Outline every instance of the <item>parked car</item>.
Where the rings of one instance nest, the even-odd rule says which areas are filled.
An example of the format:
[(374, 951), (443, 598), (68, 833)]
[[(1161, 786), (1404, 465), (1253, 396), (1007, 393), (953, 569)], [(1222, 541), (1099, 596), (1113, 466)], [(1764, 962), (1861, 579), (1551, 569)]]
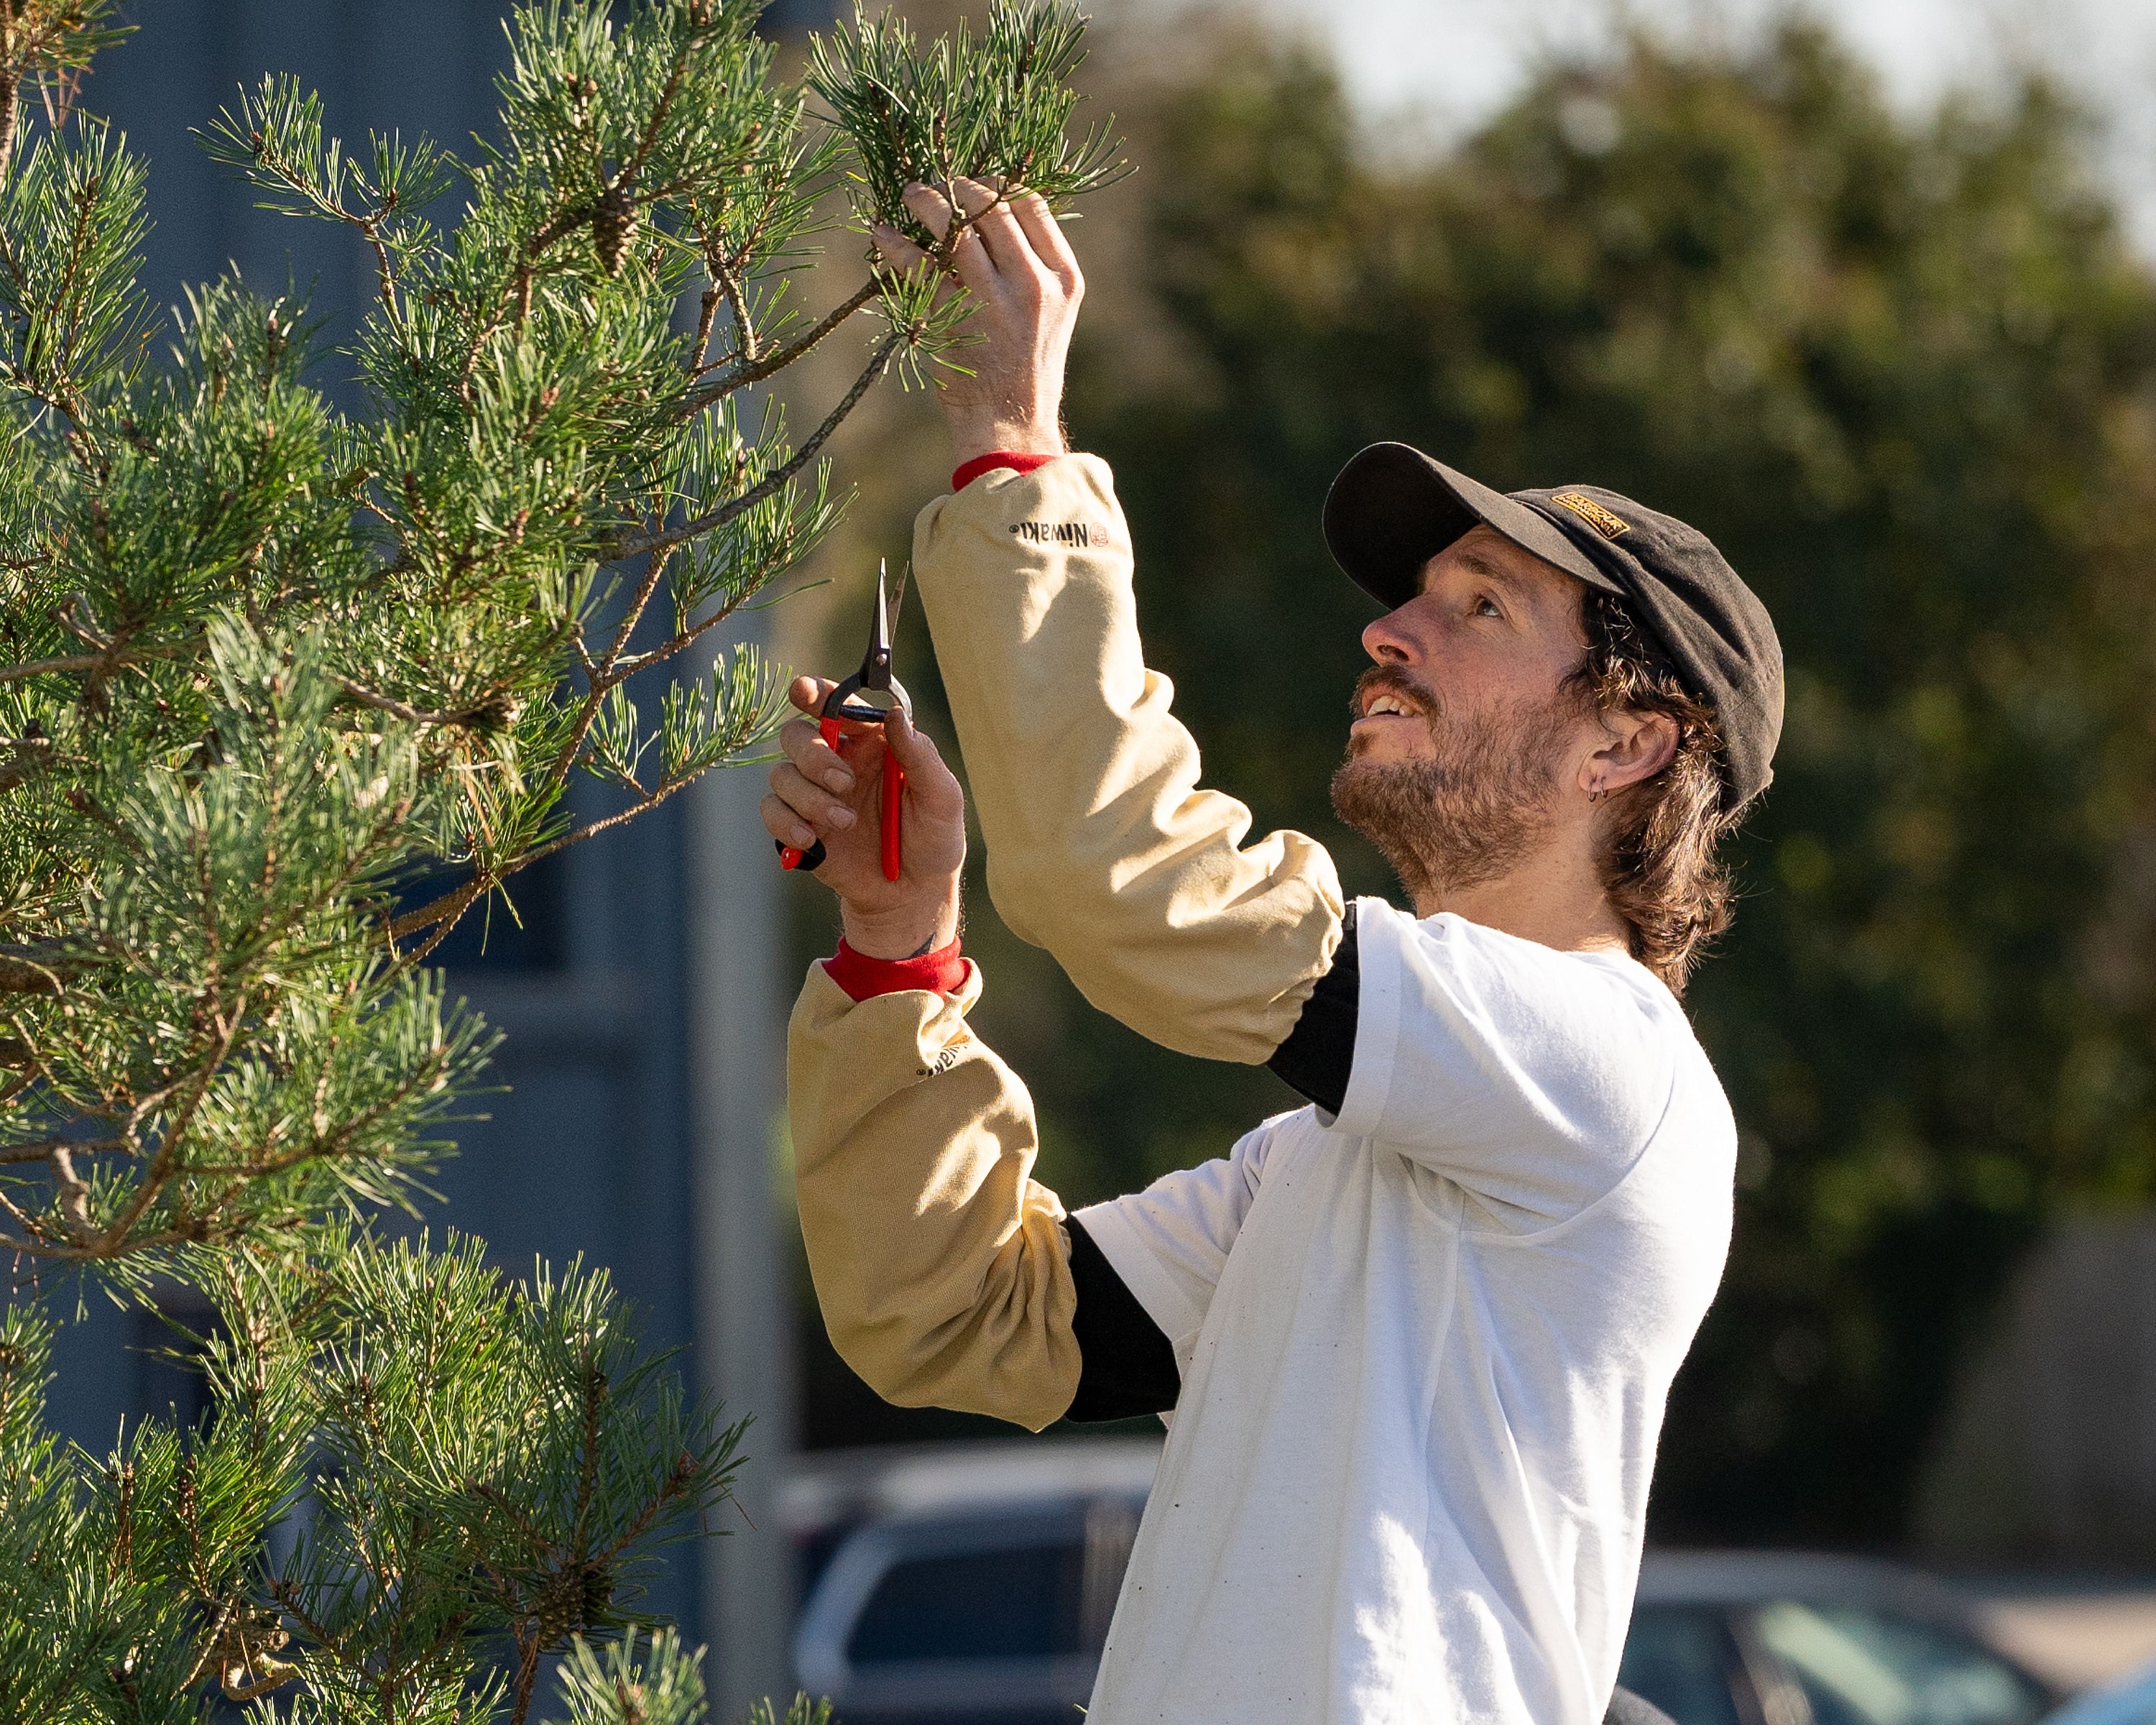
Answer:
[[(1065, 1725), (1087, 1697), (1160, 1446), (1143, 1438), (970, 1445), (815, 1458), (790, 1481), (784, 1511), (803, 1561), (803, 1607), (795, 1646), (798, 1681), (811, 1692), (830, 1695), (845, 1725)], [(1866, 1560), (1798, 1553), (1653, 1553), (1647, 1561), (1619, 1680), (1686, 1725), (2035, 1725), (2058, 1697), (1987, 1639), (1971, 1609), (1948, 1588), (1915, 1572)], [(2156, 1725), (2155, 1715), (2072, 1722), (2076, 1725)]]
[(1619, 1680), (1686, 1725), (2034, 1725), (2060, 1698), (2042, 1681), (1989, 1640), (1972, 1606), (1954, 1591), (1922, 1574), (1869, 1559), (1785, 1553), (1651, 1553), (1645, 1562)]
[(963, 1444), (812, 1459), (789, 1480), (782, 1509), (803, 1561), (803, 1609), (794, 1649), (798, 1681), (809, 1693), (829, 1696), (845, 1725), (1070, 1725), (1089, 1696), (1118, 1589), (1161, 1450), (1158, 1441), (1142, 1438)]

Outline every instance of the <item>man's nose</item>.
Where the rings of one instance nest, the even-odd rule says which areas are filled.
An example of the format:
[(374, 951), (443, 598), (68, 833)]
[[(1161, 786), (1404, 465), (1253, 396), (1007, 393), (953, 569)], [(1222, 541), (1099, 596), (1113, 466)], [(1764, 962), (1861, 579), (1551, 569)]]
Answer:
[(1412, 636), (1398, 624), (1399, 610), (1389, 613), (1369, 624), (1361, 634), (1362, 644), (1369, 657), (1379, 665), (1404, 665), (1414, 662), (1417, 654)]

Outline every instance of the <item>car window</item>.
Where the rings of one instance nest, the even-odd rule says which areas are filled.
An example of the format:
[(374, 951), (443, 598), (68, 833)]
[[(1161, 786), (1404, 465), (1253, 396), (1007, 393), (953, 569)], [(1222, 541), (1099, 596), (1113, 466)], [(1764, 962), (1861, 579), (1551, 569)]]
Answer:
[(1673, 1606), (1642, 1606), (1634, 1613), (1620, 1665), (1618, 1683), (1660, 1707), (1680, 1725), (1742, 1725), (1732, 1686), (1735, 1651), (1718, 1610)]
[(1008, 1545), (907, 1558), (896, 1563), (884, 1574), (847, 1637), (847, 1658), (857, 1666), (922, 1661), (1050, 1658), (1083, 1651), (1084, 1545), (1073, 1540), (1014, 1547)]
[(1758, 1608), (1752, 1622), (1762, 1647), (1781, 1661), (1810, 1703), (1816, 1725), (2025, 1725), (2044, 1711), (2044, 1697), (2015, 1667), (1974, 1641), (1945, 1629), (1868, 1608), (1779, 1601)]

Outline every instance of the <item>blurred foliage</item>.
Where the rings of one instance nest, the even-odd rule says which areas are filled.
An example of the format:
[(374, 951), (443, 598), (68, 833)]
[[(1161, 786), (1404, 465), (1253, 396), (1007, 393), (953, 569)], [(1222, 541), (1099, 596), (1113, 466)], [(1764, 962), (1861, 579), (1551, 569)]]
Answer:
[[(1671, 1409), (1656, 1507), (1658, 1537), (1895, 1540), (1948, 1385), (2021, 1248), (2061, 1204), (2143, 1199), (2156, 1179), (2147, 962), (2156, 896), (2149, 598), (2156, 551), (2156, 277), (2129, 252), (2093, 177), (2084, 121), (2040, 81), (1905, 119), (1830, 35), (1796, 23), (1742, 51), (1696, 52), (1640, 36), (1609, 62), (1553, 68), (1496, 121), (1440, 159), (1400, 162), (1356, 126), (1331, 65), (1307, 49), (1231, 30), (1110, 92), (1146, 167), (1137, 234), (1076, 234), (1096, 286), (1073, 367), (1072, 434), (1113, 463), (1133, 529), (1147, 643), (1205, 750), (1209, 780), (1333, 845), (1353, 891), (1392, 891), (1377, 860), (1333, 822), (1325, 802), (1368, 608), (1329, 562), (1317, 528), (1323, 489), (1352, 450), (1380, 437), (1410, 439), (1502, 487), (1591, 480), (1680, 513), (1709, 531), (1772, 606), (1789, 652), (1791, 708), (1775, 786), (1743, 839), (1740, 920), (1687, 1003), (1735, 1103), (1743, 1132), (1738, 1231), (1728, 1279)], [(1049, 1177), (1080, 1202), (1214, 1153), (1288, 1094), (1266, 1076), (1174, 1060), (1088, 1012), (974, 894), (969, 941), (992, 978), (979, 1020), (1028, 1077), (1046, 1118)]]

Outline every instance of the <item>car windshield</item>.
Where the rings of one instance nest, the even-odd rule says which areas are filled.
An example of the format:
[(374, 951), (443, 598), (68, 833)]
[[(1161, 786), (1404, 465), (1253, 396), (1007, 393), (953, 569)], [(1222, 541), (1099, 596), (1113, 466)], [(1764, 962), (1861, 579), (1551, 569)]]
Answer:
[(1779, 1601), (1763, 1606), (1753, 1615), (1753, 1630), (1762, 1647), (1779, 1660), (1810, 1702), (1815, 1725), (2026, 1725), (2045, 1710), (2045, 1697), (2018, 1671), (1971, 1640), (1934, 1625), (1862, 1607)]

